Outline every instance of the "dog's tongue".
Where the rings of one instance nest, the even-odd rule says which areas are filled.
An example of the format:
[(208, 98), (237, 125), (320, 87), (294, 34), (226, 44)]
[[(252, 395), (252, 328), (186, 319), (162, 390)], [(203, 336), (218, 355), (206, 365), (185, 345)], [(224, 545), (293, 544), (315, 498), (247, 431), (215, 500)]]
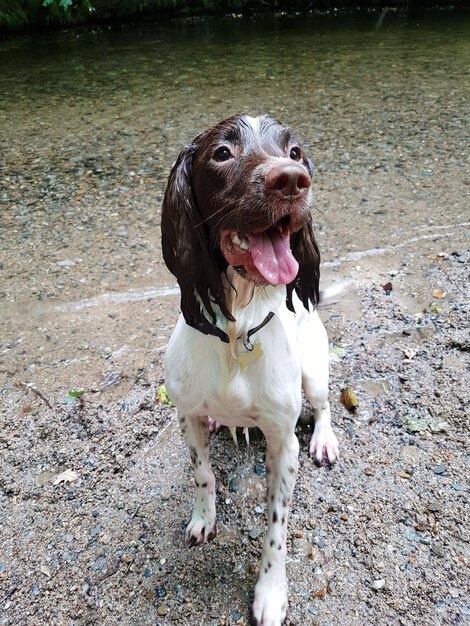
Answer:
[(283, 235), (272, 227), (269, 231), (247, 235), (249, 242), (253, 263), (260, 274), (267, 282), (274, 285), (281, 284), (287, 284), (291, 282), (296, 278), (299, 268), (298, 263), (294, 257), (290, 248), (289, 233)]

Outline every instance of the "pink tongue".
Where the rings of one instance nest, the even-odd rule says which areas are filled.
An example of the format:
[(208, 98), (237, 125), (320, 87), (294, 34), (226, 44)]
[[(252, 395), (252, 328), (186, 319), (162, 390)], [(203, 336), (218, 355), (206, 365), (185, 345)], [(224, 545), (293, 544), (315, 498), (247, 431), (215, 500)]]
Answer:
[(270, 229), (269, 232), (264, 232), (247, 235), (249, 242), (253, 263), (260, 274), (267, 282), (274, 285), (281, 284), (287, 284), (293, 281), (297, 275), (299, 266), (292, 254), (289, 241), (289, 235), (283, 236), (275, 229)]

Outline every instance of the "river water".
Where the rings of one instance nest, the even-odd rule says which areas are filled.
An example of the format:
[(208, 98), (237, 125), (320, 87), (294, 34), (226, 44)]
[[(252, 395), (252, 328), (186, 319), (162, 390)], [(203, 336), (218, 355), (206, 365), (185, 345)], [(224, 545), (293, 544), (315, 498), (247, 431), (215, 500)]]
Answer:
[(0, 290), (4, 321), (14, 326), (22, 318), (26, 333), (35, 332), (37, 315), (52, 314), (64, 343), (72, 311), (108, 312), (108, 306), (121, 307), (140, 300), (157, 301), (162, 313), (157, 335), (166, 341), (166, 320), (172, 324), (178, 307), (174, 280), (165, 269), (160, 255), (159, 209), (166, 178), (180, 147), (203, 129), (236, 112), (269, 113), (293, 127), (306, 144), (315, 164), (316, 226), (326, 277), (351, 277), (357, 281), (385, 282), (403, 266), (406, 277), (396, 291), (415, 313), (425, 306), (428, 291), (420, 261), (427, 254), (458, 249), (468, 221), (469, 20), (446, 12), (414, 20), (389, 12), (380, 23), (375, 16), (237, 18), (65, 31), (54, 34), (11, 39), (0, 43), (0, 91), (2, 187)]

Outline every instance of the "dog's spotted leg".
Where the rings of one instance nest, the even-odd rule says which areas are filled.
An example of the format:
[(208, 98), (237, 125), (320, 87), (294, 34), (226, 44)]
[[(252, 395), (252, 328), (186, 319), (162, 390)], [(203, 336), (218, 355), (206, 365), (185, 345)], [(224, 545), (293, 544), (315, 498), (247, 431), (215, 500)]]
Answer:
[(191, 520), (186, 529), (185, 541), (186, 547), (191, 547), (211, 541), (216, 534), (215, 485), (215, 478), (210, 463), (209, 440), (209, 425), (207, 416), (195, 417), (187, 417), (180, 415), (179, 418), (181, 430), (190, 452), (191, 461), (194, 469), (196, 491)]
[(289, 506), (294, 488), (297, 473), (299, 446), (297, 437), (291, 432), (287, 437), (280, 438), (267, 437), (266, 473), (267, 479), (268, 514), (268, 531), (265, 539), (261, 561), (259, 577), (255, 590), (255, 597), (252, 609), (253, 622), (258, 626), (279, 626), (285, 622), (287, 608), (287, 583), (285, 567), (287, 549), (286, 543)]

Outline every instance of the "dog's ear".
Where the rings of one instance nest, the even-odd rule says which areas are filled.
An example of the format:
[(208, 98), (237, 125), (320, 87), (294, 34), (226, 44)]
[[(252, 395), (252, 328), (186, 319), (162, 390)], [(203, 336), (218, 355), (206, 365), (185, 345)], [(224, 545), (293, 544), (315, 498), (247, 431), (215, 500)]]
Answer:
[(305, 309), (310, 310), (310, 303), (315, 308), (319, 302), (320, 255), (313, 231), (313, 222), (311, 218), (308, 223), (292, 236), (291, 241), (292, 252), (299, 264), (299, 270), (296, 279), (287, 286), (287, 307), (294, 312), (294, 307), (292, 301), (292, 296), (294, 288)]
[[(209, 230), (200, 213), (192, 190), (191, 179), (192, 162), (197, 145), (194, 143), (182, 149), (170, 173), (163, 200), (161, 224), (162, 232), (162, 252), (167, 267), (177, 279), (181, 292), (181, 310), (187, 324), (206, 334), (218, 335), (223, 341), (228, 341), (226, 334), (216, 326), (216, 316), (213, 305), (217, 304), (227, 319), (234, 319), (226, 307), (224, 290), (217, 256), (209, 241)], [(210, 319), (203, 312), (205, 311)]]

